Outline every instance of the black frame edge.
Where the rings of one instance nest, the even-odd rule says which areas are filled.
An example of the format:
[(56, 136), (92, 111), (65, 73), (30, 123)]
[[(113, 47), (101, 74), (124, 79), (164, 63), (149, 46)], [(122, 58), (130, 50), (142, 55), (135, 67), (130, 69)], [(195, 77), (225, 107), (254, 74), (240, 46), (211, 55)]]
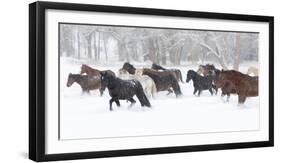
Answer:
[(269, 141), (271, 146), (274, 146), (274, 17), (270, 17), (268, 18), (269, 26)]
[(29, 158), (34, 161), (43, 161), (45, 154), (45, 73), (41, 73), (45, 71), (45, 31), (45, 15), (44, 10), (38, 1), (33, 3), (29, 4)]
[(36, 161), (38, 157), (36, 152), (37, 150), (36, 133), (37, 130), (36, 127), (36, 88), (33, 87), (36, 85), (36, 3), (33, 3), (29, 5), (29, 158), (32, 160)]

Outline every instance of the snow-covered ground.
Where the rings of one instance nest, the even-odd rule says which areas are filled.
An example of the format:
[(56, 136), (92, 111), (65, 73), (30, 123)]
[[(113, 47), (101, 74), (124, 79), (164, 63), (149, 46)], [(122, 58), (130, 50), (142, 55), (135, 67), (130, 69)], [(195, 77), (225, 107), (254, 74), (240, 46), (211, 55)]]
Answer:
[[(83, 95), (80, 86), (75, 83), (70, 88), (66, 87), (67, 78), (69, 73), (79, 73), (80, 69), (81, 63), (65, 58), (61, 58), (60, 65), (60, 131), (61, 139), (75, 139), (117, 137), (140, 136), (174, 134), (189, 134), (219, 132), (232, 132), (250, 130), (259, 130), (259, 97), (248, 98), (243, 106), (238, 106), (238, 100), (236, 95), (232, 95), (229, 102), (222, 101), (219, 91), (218, 95), (211, 96), (208, 91), (204, 91), (200, 97), (192, 95), (193, 87), (192, 81), (189, 83), (179, 83), (184, 96), (177, 98), (173, 95), (166, 96), (167, 91), (158, 93), (154, 99), (150, 99), (152, 106), (151, 108), (142, 108), (136, 97), (134, 97), (137, 102), (133, 107), (129, 108), (130, 103), (122, 100), (120, 109), (114, 103), (112, 112), (109, 111), (109, 96), (107, 90), (101, 98), (98, 91), (92, 91), (90, 95)], [(89, 65), (99, 69), (110, 69), (116, 72), (122, 67), (122, 63), (104, 65)], [(185, 81), (187, 70), (192, 69), (197, 70), (196, 66), (183, 66), (177, 68), (181, 69)], [(242, 65), (241, 71), (246, 73), (248, 66)]]

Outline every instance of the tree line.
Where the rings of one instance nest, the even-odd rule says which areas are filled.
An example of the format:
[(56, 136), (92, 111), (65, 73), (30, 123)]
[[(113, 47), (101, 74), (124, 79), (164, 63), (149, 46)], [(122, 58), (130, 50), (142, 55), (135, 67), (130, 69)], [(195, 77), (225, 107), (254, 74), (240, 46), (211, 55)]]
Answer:
[(100, 61), (102, 58), (106, 61), (111, 60), (112, 55), (116, 55), (119, 61), (131, 61), (142, 62), (148, 60), (155, 63), (163, 65), (169, 64), (178, 65), (185, 61), (187, 62), (198, 63), (214, 62), (219, 64), (225, 69), (230, 68), (239, 69), (239, 64), (243, 61), (258, 61), (258, 33), (229, 32), (194, 30), (165, 29), (157, 28), (124, 27), (116, 26), (83, 25), (65, 24), (60, 24), (59, 36), (60, 38), (60, 55), (80, 59), (85, 59), (93, 61)]

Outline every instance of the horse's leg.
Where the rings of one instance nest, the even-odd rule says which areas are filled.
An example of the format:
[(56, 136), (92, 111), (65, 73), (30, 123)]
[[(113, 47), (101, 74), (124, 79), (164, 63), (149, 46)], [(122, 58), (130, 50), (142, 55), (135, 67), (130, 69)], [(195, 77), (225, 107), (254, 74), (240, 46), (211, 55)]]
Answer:
[(172, 93), (173, 93), (173, 89), (172, 91), (170, 87), (167, 91), (168, 91), (167, 95), (168, 95)]
[(202, 90), (200, 89), (199, 88), (198, 97), (200, 97)]
[(218, 92), (218, 88), (214, 85), (212, 83), (212, 88), (214, 89), (216, 96)]
[(211, 95), (213, 95), (213, 91), (212, 88), (213, 90), (212, 86), (210, 89), (209, 87), (209, 93), (210, 91)]
[(225, 101), (229, 102), (230, 97), (230, 93), (227, 93), (227, 100)]
[(103, 91), (101, 87), (99, 90), (100, 94), (100, 96), (103, 96), (104, 89)]
[(128, 107), (132, 107), (136, 102), (133, 98), (134, 97), (132, 97), (128, 99), (131, 103), (132, 104)]
[(113, 101), (115, 101), (112, 97), (109, 102), (110, 107), (110, 111), (114, 110), (112, 109), (112, 105)]
[(240, 95), (242, 94), (238, 95), (238, 100), (239, 104), (243, 104), (245, 102), (246, 98), (246, 96), (244, 95)]
[(195, 87), (194, 90), (193, 94), (196, 95), (197, 89)]
[(115, 102), (118, 107), (120, 107), (120, 102), (117, 98), (115, 101)]

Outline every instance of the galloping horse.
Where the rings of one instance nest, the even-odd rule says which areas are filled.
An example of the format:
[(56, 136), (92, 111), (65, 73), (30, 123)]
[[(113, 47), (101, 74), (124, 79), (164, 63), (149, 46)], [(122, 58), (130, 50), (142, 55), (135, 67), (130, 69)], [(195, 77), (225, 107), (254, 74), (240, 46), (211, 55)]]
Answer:
[(234, 70), (224, 71), (223, 69), (219, 74), (217, 78), (215, 80), (215, 84), (218, 88), (222, 88), (223, 91), (223, 89), (229, 93), (234, 93), (238, 94), (238, 103), (239, 103), (243, 104), (245, 101), (247, 97), (259, 96), (258, 95), (258, 77), (252, 77), (250, 76)]
[(183, 83), (182, 75), (180, 70), (178, 69), (167, 69), (161, 66), (154, 63), (153, 63), (151, 68), (155, 70), (157, 70), (170, 71), (174, 73), (177, 80), (177, 81), (181, 81)]
[[(202, 74), (204, 76), (209, 76), (209, 75), (213, 76), (213, 80), (216, 76), (216, 72), (221, 71), (219, 70), (212, 64), (207, 64), (205, 65), (199, 65), (199, 67), (197, 71), (198, 74)], [(218, 89), (214, 84), (214, 87), (213, 87), (215, 91), (216, 95), (218, 91)]]
[(124, 80), (128, 80), (133, 79), (138, 80), (140, 82), (147, 97), (154, 97), (154, 96), (157, 91), (156, 86), (153, 80), (149, 76), (145, 75), (135, 75), (129, 74), (126, 70), (122, 69), (121, 68), (118, 72), (118, 77)]
[(144, 92), (142, 86), (139, 81), (135, 80), (123, 80), (112, 75), (107, 72), (101, 72), (101, 82), (103, 91), (107, 86), (111, 98), (109, 102), (110, 107), (110, 111), (112, 111), (112, 103), (115, 102), (119, 108), (120, 104), (119, 100), (127, 100), (131, 102), (131, 106), (137, 102), (132, 98), (135, 94), (139, 100), (142, 106), (152, 107)]
[(100, 94), (102, 97), (103, 93), (103, 90), (101, 88), (101, 82), (100, 78), (96, 76), (92, 77), (87, 75), (73, 74), (70, 73), (68, 76), (67, 85), (67, 87), (69, 87), (75, 82), (80, 85), (81, 89), (82, 89), (82, 93), (90, 93), (90, 90), (94, 90), (98, 89), (100, 90)]
[(213, 82), (213, 78), (215, 78), (211, 75), (203, 76), (200, 75), (196, 72), (192, 70), (190, 70), (187, 72), (187, 76), (186, 80), (187, 84), (191, 79), (193, 82), (194, 90), (193, 94), (196, 95), (197, 90), (198, 92), (198, 96), (200, 96), (201, 92), (204, 90), (209, 90), (209, 93), (210, 91), (211, 95), (213, 95), (213, 91), (214, 85), (212, 84)]
[(85, 64), (82, 64), (80, 74), (86, 73), (87, 75), (92, 76), (99, 76), (100, 74), (100, 72), (107, 72), (112, 75), (115, 76), (115, 73), (113, 71), (109, 70), (99, 71), (101, 70), (95, 69)]
[[(174, 92), (176, 96), (177, 97), (181, 95), (182, 95), (182, 93), (179, 85), (176, 78), (175, 79), (174, 73), (173, 73), (169, 71), (157, 71), (152, 69), (144, 68), (142, 72), (143, 75), (146, 75), (153, 79), (154, 83), (155, 82), (158, 93), (160, 91), (166, 91), (166, 89), (169, 93), (167, 94)], [(170, 89), (172, 88), (173, 90)]]

